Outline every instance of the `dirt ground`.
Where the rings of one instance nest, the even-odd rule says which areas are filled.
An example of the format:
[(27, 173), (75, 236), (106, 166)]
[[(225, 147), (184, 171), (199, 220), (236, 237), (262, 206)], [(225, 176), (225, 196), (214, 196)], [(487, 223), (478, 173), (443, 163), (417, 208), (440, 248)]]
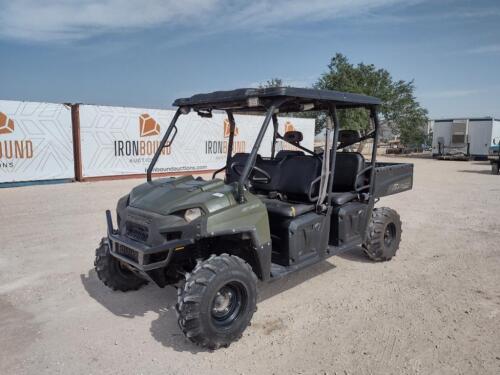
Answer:
[(377, 206), (390, 206), (400, 213), (403, 223), (403, 241), (396, 257), (388, 263), (371, 263), (357, 250), (335, 257), (282, 281), (261, 287), (259, 309), (242, 339), (228, 348), (210, 352), (194, 347), (179, 332), (174, 309), (175, 293), (173, 288), (160, 289), (151, 284), (136, 293), (111, 292), (99, 282), (93, 269), (94, 249), (105, 232), (104, 210), (114, 206), (117, 199), (140, 181), (132, 180), (23, 187), (0, 190), (0, 374), (418, 374), (500, 374), (500, 176), (489, 175), (490, 166), (484, 162), (456, 162), (419, 159), (403, 159), (415, 163), (414, 190), (381, 200)]

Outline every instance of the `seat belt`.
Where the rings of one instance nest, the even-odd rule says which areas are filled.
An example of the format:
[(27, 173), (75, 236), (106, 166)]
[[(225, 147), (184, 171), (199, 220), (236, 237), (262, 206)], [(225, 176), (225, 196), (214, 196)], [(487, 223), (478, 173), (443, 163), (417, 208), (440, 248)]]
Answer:
[(328, 182), (330, 175), (330, 153), (332, 146), (331, 132), (333, 126), (329, 115), (326, 119), (325, 136), (325, 148), (323, 156), (323, 161), (321, 171), (321, 177), (320, 181), (319, 194), (317, 202), (317, 209), (321, 210), (325, 199), (328, 194), (327, 190), (329, 185)]

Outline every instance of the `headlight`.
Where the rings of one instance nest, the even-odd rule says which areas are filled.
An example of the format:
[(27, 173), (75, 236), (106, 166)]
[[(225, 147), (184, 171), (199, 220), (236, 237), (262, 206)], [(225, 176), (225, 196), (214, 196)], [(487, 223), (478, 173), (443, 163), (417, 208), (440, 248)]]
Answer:
[(184, 214), (184, 219), (188, 222), (190, 222), (198, 218), (202, 215), (202, 212), (200, 208), (190, 208), (192, 209), (187, 209)]

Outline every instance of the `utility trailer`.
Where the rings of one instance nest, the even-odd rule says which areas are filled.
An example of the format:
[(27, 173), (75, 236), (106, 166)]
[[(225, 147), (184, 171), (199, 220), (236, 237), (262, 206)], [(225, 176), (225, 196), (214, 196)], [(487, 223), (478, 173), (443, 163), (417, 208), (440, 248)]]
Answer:
[(491, 144), (489, 150), (488, 158), (491, 164), (491, 170), (492, 174), (498, 175), (500, 168), (500, 121), (497, 120), (497, 126), (493, 128), (492, 135)]
[[(378, 108), (381, 103), (377, 98), (344, 92), (286, 87), (286, 88), (242, 89), (201, 94), (176, 100), (173, 105), (179, 107), (147, 170), (147, 180), (117, 202), (115, 227), (110, 210), (106, 212), (107, 234), (96, 251), (95, 264), (97, 275), (104, 284), (115, 290), (125, 291), (138, 289), (149, 281), (161, 287), (171, 285), (177, 288), (178, 298), (176, 308), (180, 329), (193, 343), (212, 349), (225, 346), (240, 338), (256, 310), (257, 282), (271, 282), (337, 254), (361, 246), (369, 258), (375, 261), (388, 261), (396, 254), (401, 236), (401, 220), (396, 211), (388, 208), (373, 208), (381, 197), (411, 190), (413, 182), (413, 164), (376, 163), (379, 127)], [(152, 179), (152, 171), (164, 147), (172, 145), (178, 130), (176, 125), (178, 118), (193, 111), (203, 117), (210, 117), (214, 110), (225, 110), (230, 126), (226, 164), (207, 180), (187, 175), (177, 178)], [(302, 134), (296, 130), (279, 134), (279, 113), (303, 113), (310, 110), (326, 116), (325, 149), (320, 153), (301, 146)], [(235, 127), (234, 113), (264, 113), (265, 117), (251, 152), (233, 153)], [(356, 108), (366, 110), (373, 130), (363, 136), (353, 130), (341, 130), (337, 112)], [(347, 151), (352, 145), (373, 138), (372, 159), (366, 160), (360, 153)], [(270, 157), (262, 157), (258, 152), (270, 123), (273, 134)], [(277, 140), (289, 143), (295, 149), (275, 151)]]
[(500, 129), (500, 120), (489, 117), (483, 118), (445, 119), (434, 120), (432, 147), (433, 157), (442, 160), (486, 160), (488, 157), (490, 144), (494, 133)]

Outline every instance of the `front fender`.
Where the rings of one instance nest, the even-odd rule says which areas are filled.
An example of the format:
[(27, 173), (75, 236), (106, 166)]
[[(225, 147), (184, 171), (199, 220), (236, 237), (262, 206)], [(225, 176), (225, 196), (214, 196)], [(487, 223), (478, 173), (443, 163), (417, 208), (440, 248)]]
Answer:
[(241, 204), (237, 203), (228, 208), (212, 214), (206, 218), (206, 227), (201, 236), (208, 238), (236, 234), (240, 233), (248, 235), (251, 240), (260, 270), (262, 280), (267, 280), (270, 276), (271, 257), (272, 249), (268, 215), (266, 207), (262, 201), (251, 193), (245, 192), (246, 202)]

